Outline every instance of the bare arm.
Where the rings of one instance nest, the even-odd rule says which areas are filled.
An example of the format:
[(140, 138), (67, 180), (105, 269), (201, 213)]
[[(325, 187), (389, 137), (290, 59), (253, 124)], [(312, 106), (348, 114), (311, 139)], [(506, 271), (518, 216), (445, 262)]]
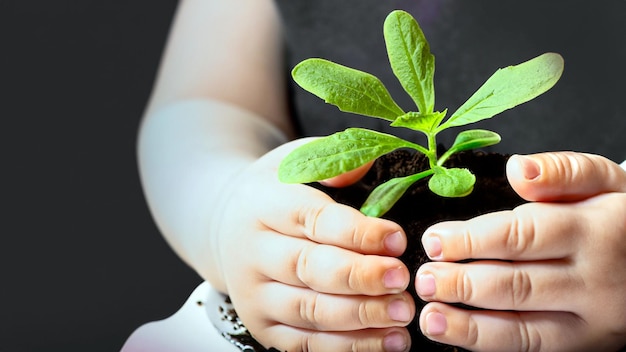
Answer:
[(221, 101), (247, 109), (279, 127), (286, 133), (290, 133), (291, 129), (287, 115), (283, 75), (282, 40), (279, 16), (272, 0), (244, 0), (235, 2), (215, 0), (184, 0), (180, 3), (170, 35), (157, 81), (149, 107), (147, 115), (166, 104), (189, 99), (205, 99)]
[(139, 133), (138, 153), (141, 178), (150, 208), (162, 233), (181, 258), (219, 289), (226, 290), (219, 275), (219, 264), (210, 253), (211, 245), (211, 214), (225, 182), (260, 156), (285, 141), (284, 135), (291, 135), (283, 83), (280, 24), (273, 2), (268, 0), (221, 1), (217, 0), (185, 0), (180, 3), (167, 45), (156, 84)]
[(283, 156), (303, 141), (284, 144), (292, 133), (287, 113), (282, 61), (280, 23), (273, 2), (269, 0), (187, 0), (180, 3), (153, 95), (139, 132), (138, 154), (141, 179), (150, 208), (161, 232), (178, 255), (216, 288), (228, 294), (244, 324), (262, 344), (289, 351), (372, 350), (405, 351), (411, 343), (405, 327), (415, 315), (415, 304), (406, 290), (410, 279), (408, 269), (396, 257), (406, 248), (406, 237), (398, 225), (386, 220), (370, 218), (347, 206), (338, 204), (320, 191), (304, 185), (289, 185), (278, 182), (276, 170)]

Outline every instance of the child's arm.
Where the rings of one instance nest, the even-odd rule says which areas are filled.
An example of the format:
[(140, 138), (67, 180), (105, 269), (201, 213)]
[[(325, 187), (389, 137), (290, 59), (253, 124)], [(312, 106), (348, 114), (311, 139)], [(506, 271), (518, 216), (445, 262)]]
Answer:
[(406, 247), (406, 238), (400, 227), (392, 222), (366, 217), (354, 209), (337, 204), (321, 192), (303, 185), (284, 185), (277, 180), (276, 171), (279, 162), (299, 141), (280, 146), (292, 133), (286, 106), (279, 20), (272, 0), (187, 0), (181, 2), (151, 102), (140, 129), (138, 149), (141, 178), (150, 208), (163, 235), (180, 256), (205, 279), (230, 296), (242, 320), (261, 344), (291, 351), (324, 351), (349, 349), (403, 351), (411, 344), (405, 327), (415, 314), (414, 301), (405, 291), (409, 281), (408, 269), (396, 258)]
[[(280, 39), (280, 27), (275, 10), (270, 1), (245, 1), (232, 4), (227, 1), (185, 0), (180, 2), (168, 40), (155, 86), (139, 132), (138, 154), (142, 181), (151, 210), (164, 236), (180, 256), (219, 289), (226, 289), (212, 268), (220, 268), (210, 257), (196, 253), (197, 241), (206, 237), (206, 217), (197, 214), (211, 214), (207, 199), (215, 201), (225, 184), (243, 168), (268, 151), (285, 142), (292, 131), (287, 113), (282, 75), (283, 66)], [(198, 257), (203, 257), (202, 270), (197, 267)]]

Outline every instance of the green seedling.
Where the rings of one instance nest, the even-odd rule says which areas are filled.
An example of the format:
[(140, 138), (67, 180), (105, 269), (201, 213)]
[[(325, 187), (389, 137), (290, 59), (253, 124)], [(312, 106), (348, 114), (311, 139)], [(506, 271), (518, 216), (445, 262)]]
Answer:
[(547, 53), (520, 64), (499, 69), (463, 104), (446, 120), (447, 110), (435, 111), (435, 98), (433, 81), (435, 61), (423, 32), (414, 18), (404, 11), (396, 10), (389, 14), (384, 23), (384, 37), (390, 64), (394, 73), (417, 107), (417, 111), (406, 112), (394, 101), (381, 81), (373, 75), (323, 59), (313, 58), (302, 61), (292, 71), (293, 78), (302, 88), (336, 106), (342, 111), (388, 120), (391, 126), (406, 128), (423, 133), (427, 140), (427, 146), (419, 145), (392, 135), (361, 128), (349, 128), (344, 131), (320, 138), (295, 149), (282, 162), (278, 171), (279, 180), (286, 183), (306, 183), (328, 179), (357, 168), (385, 154), (401, 148), (413, 149), (428, 156), (430, 168), (412, 175), (391, 179), (375, 188), (362, 206), (361, 211), (368, 216), (379, 217), (388, 211), (413, 183), (429, 176), (428, 186), (435, 194), (445, 197), (461, 197), (472, 193), (476, 177), (468, 170), (463, 168), (446, 168), (444, 163), (454, 153), (497, 144), (501, 137), (493, 131), (477, 129), (463, 131), (458, 134), (452, 146), (443, 155), (437, 155), (437, 135), (448, 128), (466, 125), (489, 118), (530, 100), (549, 90), (559, 79), (563, 70), (563, 58), (557, 53)]

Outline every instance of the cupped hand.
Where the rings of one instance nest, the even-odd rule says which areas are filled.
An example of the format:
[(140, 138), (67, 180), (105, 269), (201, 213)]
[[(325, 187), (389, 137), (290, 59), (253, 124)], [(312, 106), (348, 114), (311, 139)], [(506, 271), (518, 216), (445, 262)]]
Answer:
[[(413, 319), (415, 312), (414, 302), (406, 290), (410, 279), (408, 270), (398, 257), (406, 248), (406, 237), (400, 226), (390, 221), (366, 217), (353, 208), (338, 204), (322, 192), (305, 185), (281, 184), (276, 177), (277, 167), (284, 156), (296, 146), (305, 141), (299, 140), (285, 145), (263, 156), (231, 182), (232, 187), (227, 190), (219, 225), (215, 228), (219, 235), (215, 244), (222, 270), (221, 274), (228, 293), (242, 321), (260, 343), (286, 351), (406, 351), (410, 345), (410, 338), (405, 326)], [(350, 183), (344, 178), (325, 181), (328, 185)]]
[[(428, 229), (421, 240), (433, 261), (419, 268), (416, 280), (417, 293), (424, 299), (430, 302), (420, 314), (420, 328), (424, 334), (434, 340), (479, 351), (615, 351), (626, 344), (626, 172), (616, 164), (600, 156), (567, 152), (512, 157), (507, 166), (507, 174), (512, 186), (522, 197), (534, 202), (525, 204), (513, 210), (489, 214), (466, 221), (440, 223)], [(484, 309), (468, 310), (446, 303), (458, 302)], [(456, 262), (465, 259), (476, 259), (464, 264)]]

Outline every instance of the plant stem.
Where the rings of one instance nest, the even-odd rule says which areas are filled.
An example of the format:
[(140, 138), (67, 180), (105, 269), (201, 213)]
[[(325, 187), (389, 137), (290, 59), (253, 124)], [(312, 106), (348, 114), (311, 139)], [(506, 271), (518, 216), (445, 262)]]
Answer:
[(453, 154), (454, 154), (454, 151), (451, 149), (450, 149), (444, 153), (441, 157), (437, 163), (438, 166), (442, 166), (445, 161)]
[(431, 169), (437, 166), (437, 150), (436, 133), (427, 133), (428, 143), (428, 153), (426, 154), (429, 160), (429, 162)]

